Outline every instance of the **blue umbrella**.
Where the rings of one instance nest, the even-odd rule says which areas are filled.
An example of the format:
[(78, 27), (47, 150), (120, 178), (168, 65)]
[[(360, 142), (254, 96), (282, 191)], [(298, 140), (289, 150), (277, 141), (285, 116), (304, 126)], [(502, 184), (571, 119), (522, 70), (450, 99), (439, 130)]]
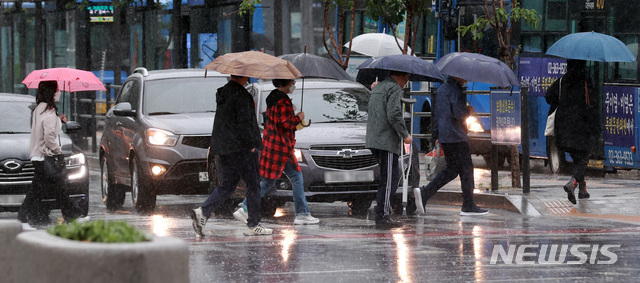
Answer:
[[(358, 67), (359, 73), (365, 70), (370, 70), (371, 74), (385, 75), (389, 71), (397, 71), (411, 74), (410, 79), (412, 81), (441, 81), (444, 79), (440, 71), (432, 63), (414, 56), (403, 54), (398, 55), (393, 55), (369, 58)], [(384, 77), (380, 77), (380, 79), (384, 79)]]
[(605, 62), (634, 62), (636, 58), (625, 44), (616, 38), (608, 35), (594, 32), (582, 32), (567, 35), (561, 38), (549, 48), (546, 54), (560, 57), (570, 59)]
[(501, 87), (516, 86), (520, 85), (519, 81), (514, 72), (506, 64), (495, 58), (476, 53), (458, 52), (453, 52), (444, 56), (434, 64), (444, 74), (461, 78), (473, 82), (481, 82), (496, 85)]

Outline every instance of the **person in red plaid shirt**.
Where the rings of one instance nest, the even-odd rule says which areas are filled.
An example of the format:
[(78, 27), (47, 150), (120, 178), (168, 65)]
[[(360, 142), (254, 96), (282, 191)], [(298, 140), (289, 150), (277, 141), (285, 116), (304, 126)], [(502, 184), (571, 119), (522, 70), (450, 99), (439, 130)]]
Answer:
[[(267, 106), (265, 128), (262, 141), (264, 148), (261, 152), (259, 172), (263, 179), (260, 183), (261, 190), (259, 195), (264, 196), (274, 187), (276, 181), (281, 175), (283, 171), (292, 183), (293, 197), (296, 214), (294, 224), (298, 225), (319, 223), (319, 219), (311, 216), (304, 192), (303, 179), (301, 171), (294, 153), (296, 126), (304, 120), (304, 112), (299, 112), (296, 116), (291, 100), (287, 94), (293, 92), (295, 88), (295, 81), (287, 79), (274, 79), (273, 84), (276, 88), (269, 95), (266, 100)], [(239, 204), (240, 208), (233, 214), (235, 218), (246, 223), (248, 214), (246, 208), (246, 200)]]

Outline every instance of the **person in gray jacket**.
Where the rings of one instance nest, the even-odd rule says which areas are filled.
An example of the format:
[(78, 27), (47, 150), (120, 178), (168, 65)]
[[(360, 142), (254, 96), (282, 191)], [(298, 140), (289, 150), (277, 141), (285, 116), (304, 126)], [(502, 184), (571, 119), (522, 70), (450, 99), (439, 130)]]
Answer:
[(442, 171), (427, 185), (421, 188), (414, 188), (414, 194), (417, 210), (425, 214), (425, 202), (430, 198), (442, 187), (460, 175), (463, 200), (461, 215), (479, 215), (488, 214), (487, 210), (479, 208), (473, 200), (474, 178), (470, 147), (467, 138), (466, 120), (473, 111), (472, 107), (466, 105), (466, 96), (463, 91), (463, 87), (466, 83), (465, 79), (449, 76), (444, 84), (438, 88), (435, 99), (435, 126), (433, 133), (438, 139), (445, 156), (446, 168)]
[(85, 211), (69, 199), (66, 182), (66, 176), (51, 176), (44, 173), (44, 157), (62, 154), (62, 150), (59, 139), (59, 134), (62, 124), (68, 121), (64, 114), (58, 115), (58, 110), (56, 103), (60, 98), (61, 94), (56, 81), (41, 81), (38, 86), (36, 97), (36, 105), (32, 112), (30, 144), (30, 156), (34, 169), (34, 175), (30, 189), (26, 194), (18, 213), (18, 219), (22, 222), (23, 230), (35, 230), (29, 223), (48, 223), (48, 213), (43, 212), (41, 200), (46, 196), (50, 195), (57, 199), (60, 204), (63, 217), (67, 223), (75, 219), (80, 222), (90, 221), (90, 217), (85, 215)]
[(401, 99), (403, 95), (403, 87), (409, 80), (409, 73), (392, 71), (388, 77), (374, 87), (368, 105), (368, 113), (366, 137), (366, 148), (370, 149), (377, 160), (380, 168), (380, 181), (376, 198), (376, 205), (374, 209), (376, 228), (383, 229), (401, 227), (403, 223), (391, 218), (391, 198), (397, 189), (401, 172), (398, 163), (402, 142), (409, 145), (413, 140), (406, 128), (401, 103)]

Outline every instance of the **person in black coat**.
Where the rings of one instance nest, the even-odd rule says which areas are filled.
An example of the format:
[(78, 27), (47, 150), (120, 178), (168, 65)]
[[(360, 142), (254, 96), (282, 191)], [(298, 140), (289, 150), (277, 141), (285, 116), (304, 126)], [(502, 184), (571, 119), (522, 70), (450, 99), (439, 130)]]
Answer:
[(553, 83), (546, 92), (545, 99), (551, 106), (549, 114), (557, 109), (555, 120), (555, 128), (556, 146), (560, 149), (569, 153), (573, 159), (574, 167), (571, 179), (563, 188), (567, 192), (569, 201), (576, 205), (574, 190), (579, 185), (579, 199), (589, 198), (584, 177), (589, 158), (590, 146), (590, 139), (599, 137), (601, 129), (598, 108), (599, 103), (597, 94), (593, 90), (592, 84), (585, 74), (586, 61), (580, 60), (567, 60), (567, 73)]
[(233, 194), (240, 179), (245, 182), (247, 190), (246, 194), (248, 215), (247, 224), (248, 228), (244, 232), (245, 236), (264, 235), (272, 234), (272, 229), (265, 228), (260, 225), (260, 192), (258, 168), (258, 152), (262, 147), (261, 137), (256, 117), (255, 104), (251, 95), (243, 85), (248, 82), (248, 77), (232, 75), (230, 81), (225, 85), (217, 90), (216, 97), (217, 108), (215, 114), (209, 151), (209, 155), (215, 155), (219, 156), (219, 163), (215, 165), (221, 173), (221, 184), (214, 190), (201, 207), (190, 210), (194, 230), (200, 237), (204, 237), (203, 229), (207, 220), (215, 209), (225, 201)]

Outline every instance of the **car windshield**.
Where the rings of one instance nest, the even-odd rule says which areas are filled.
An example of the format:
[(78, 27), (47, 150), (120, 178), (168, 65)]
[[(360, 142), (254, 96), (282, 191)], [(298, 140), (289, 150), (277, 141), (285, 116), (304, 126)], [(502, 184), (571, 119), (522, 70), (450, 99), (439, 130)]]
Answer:
[[(367, 117), (367, 107), (369, 98), (369, 94), (367, 90), (363, 88), (327, 88), (325, 89), (305, 89), (302, 110), (305, 114), (305, 120), (310, 120), (314, 123), (354, 122), (366, 121)], [(302, 90), (298, 87), (290, 97), (298, 112), (302, 97)], [(261, 112), (266, 111), (266, 103), (262, 103)]]
[(147, 115), (159, 115), (189, 113), (212, 112), (216, 110), (215, 94), (217, 89), (227, 83), (227, 78), (221, 77), (216, 77), (212, 78), (183, 78), (149, 81), (145, 84), (144, 97), (143, 113)]
[(29, 133), (31, 132), (30, 124), (31, 116), (31, 110), (29, 107), (30, 103), (22, 102), (2, 102), (0, 105), (0, 113), (2, 113), (2, 119), (0, 119), (0, 134)]

